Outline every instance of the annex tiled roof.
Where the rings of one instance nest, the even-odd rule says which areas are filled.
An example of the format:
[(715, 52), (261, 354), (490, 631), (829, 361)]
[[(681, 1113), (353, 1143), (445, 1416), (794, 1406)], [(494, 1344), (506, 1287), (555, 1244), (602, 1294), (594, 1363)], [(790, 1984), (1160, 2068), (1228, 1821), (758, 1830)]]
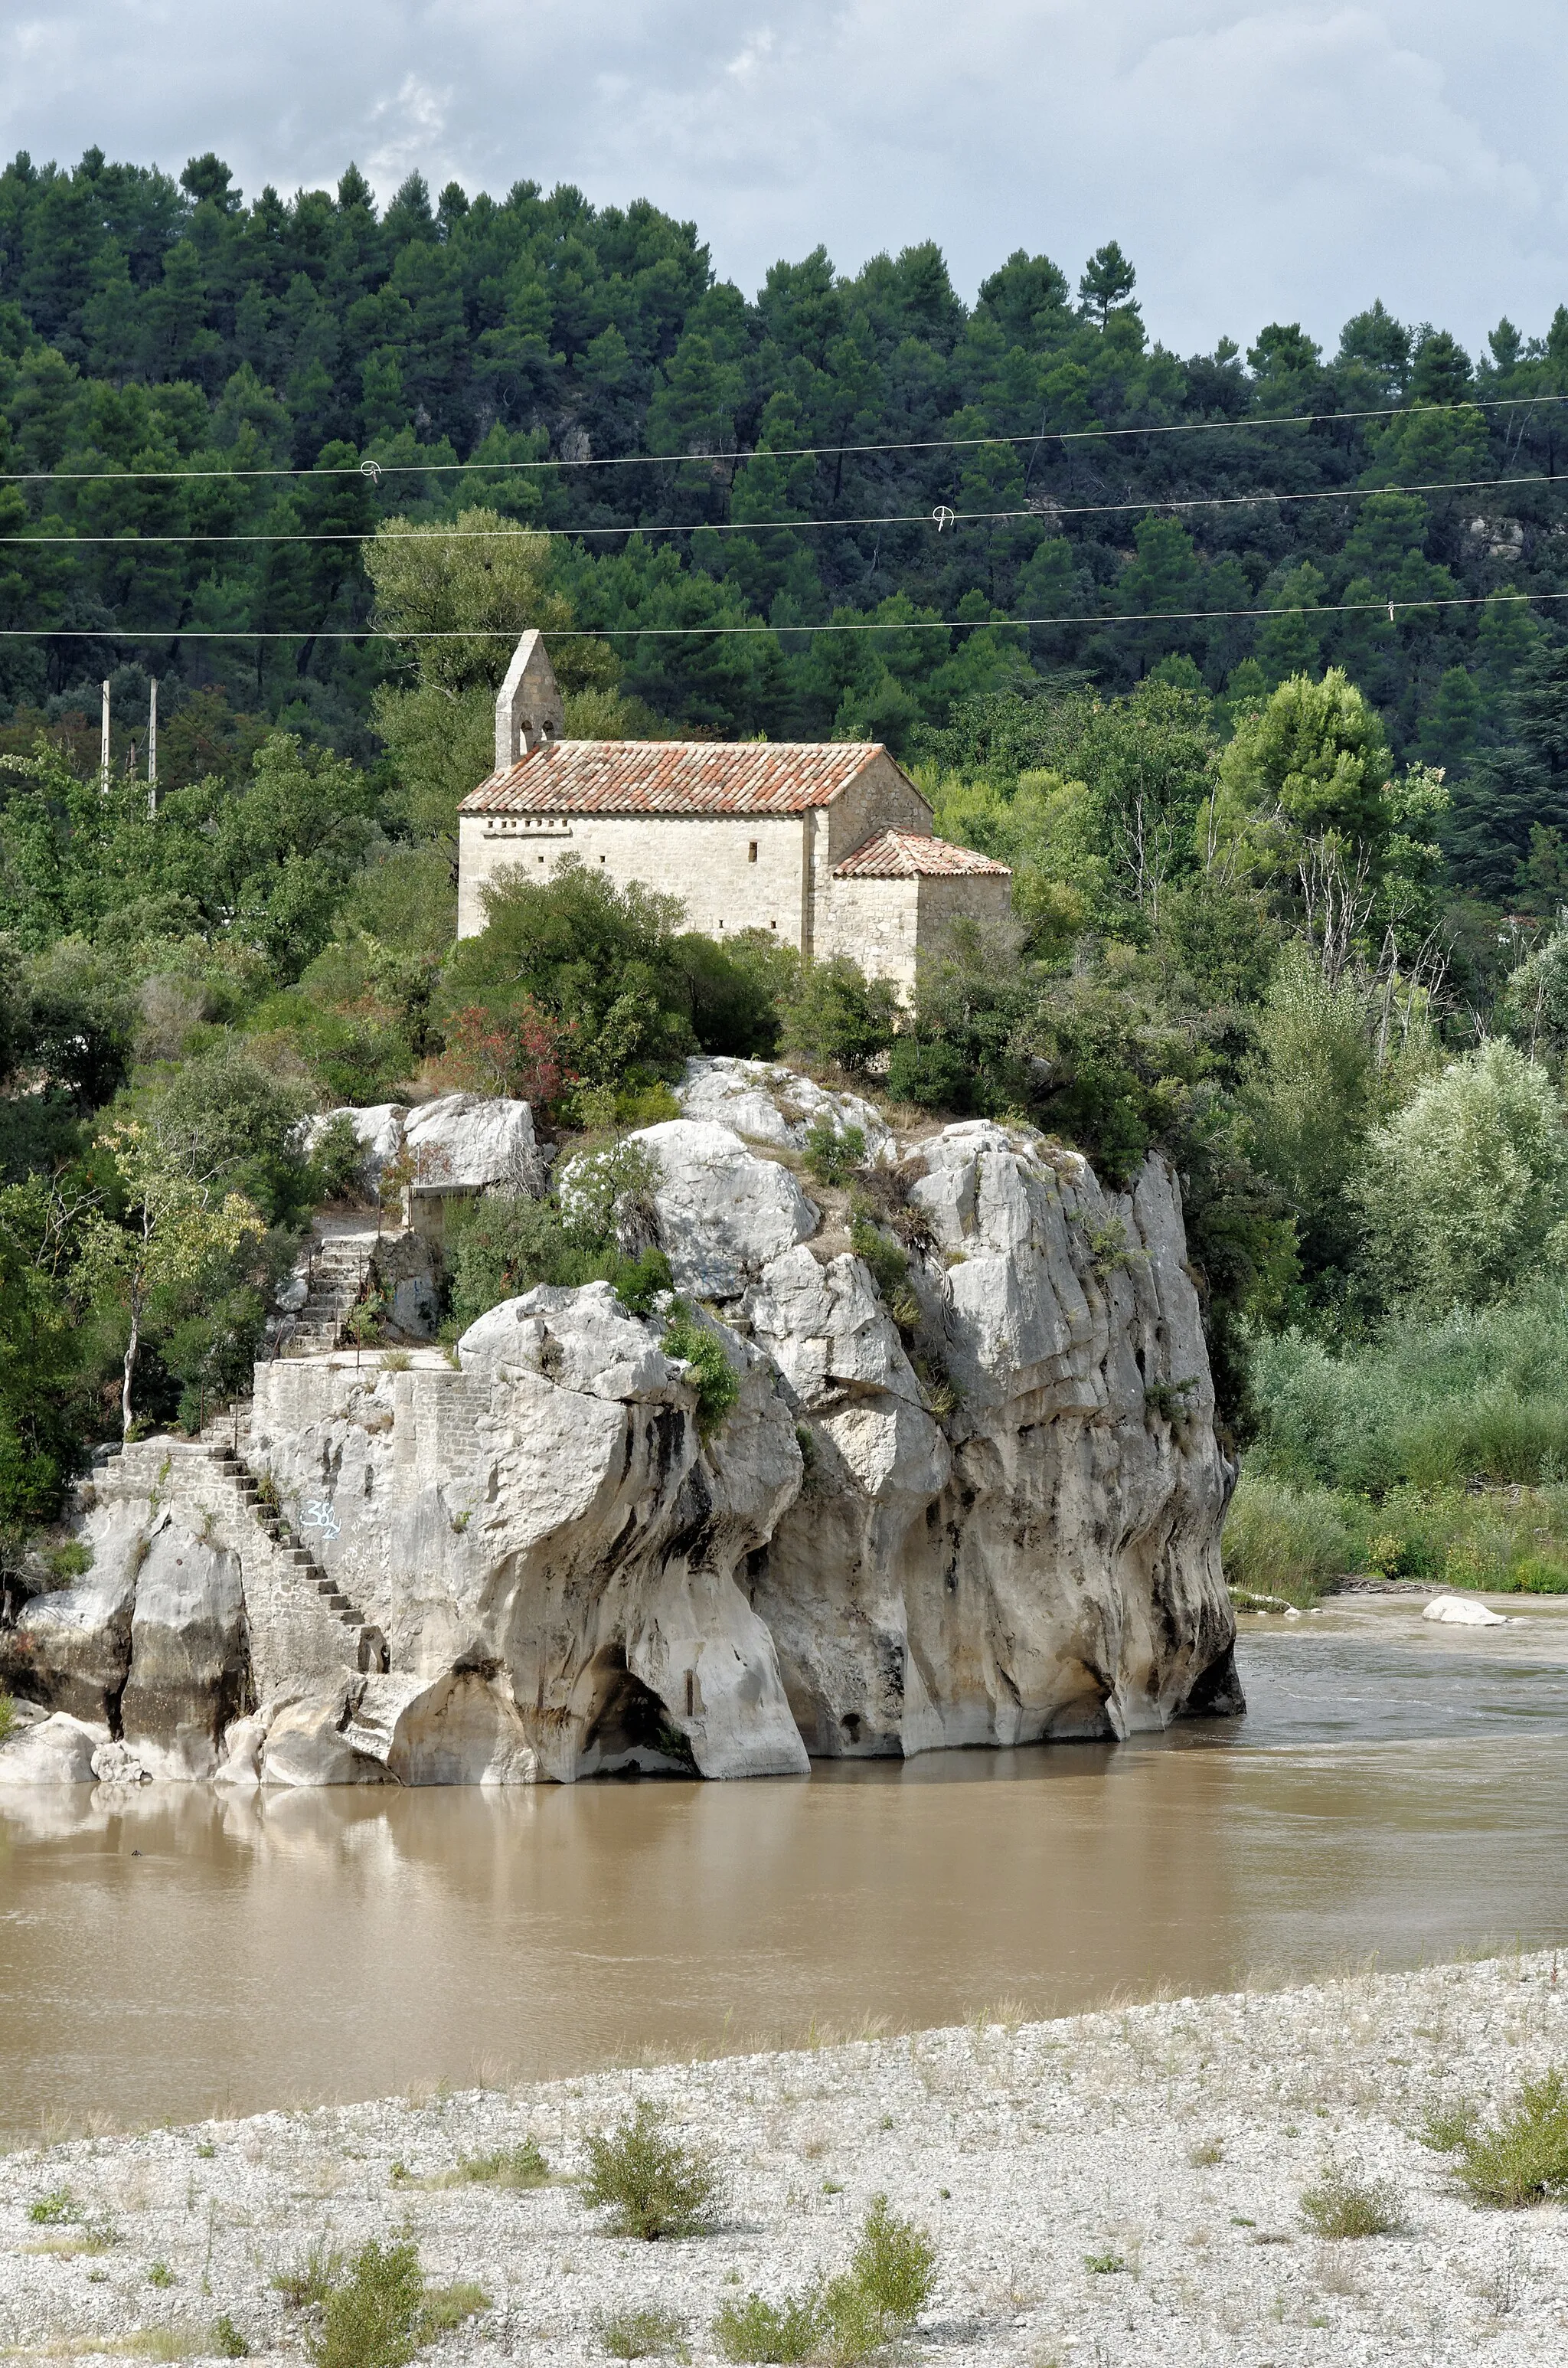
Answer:
[(885, 829), (869, 838), (833, 868), (835, 878), (897, 878), (946, 877), (982, 874), (1010, 878), (1010, 868), (970, 848), (953, 845), (935, 837)]
[(536, 813), (786, 815), (829, 804), (883, 750), (877, 745), (850, 743), (813, 744), (564, 741), (545, 741), (504, 771), (494, 772), (460, 803), (461, 814)]

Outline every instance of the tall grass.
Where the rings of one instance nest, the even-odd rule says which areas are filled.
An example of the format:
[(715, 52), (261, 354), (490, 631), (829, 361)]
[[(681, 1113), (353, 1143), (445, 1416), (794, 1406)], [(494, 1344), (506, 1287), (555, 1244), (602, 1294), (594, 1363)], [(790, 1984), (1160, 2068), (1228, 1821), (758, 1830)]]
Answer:
[(1568, 1287), (1544, 1281), (1515, 1303), (1477, 1312), (1457, 1310), (1439, 1322), (1394, 1324), (1374, 1341), (1335, 1352), (1299, 1331), (1256, 1342), (1252, 1377), (1263, 1425), (1248, 1465), (1256, 1473), (1301, 1487), (1324, 1486), (1379, 1497), (1402, 1483), (1430, 1489), (1475, 1480), (1531, 1485), (1568, 1478)]
[(1338, 1495), (1322, 1486), (1299, 1487), (1266, 1475), (1255, 1476), (1250, 1468), (1241, 1479), (1227, 1520), (1222, 1545), (1226, 1577), (1236, 1591), (1276, 1597), (1299, 1605), (1312, 1602), (1338, 1578), (1363, 1565), (1365, 1548)]

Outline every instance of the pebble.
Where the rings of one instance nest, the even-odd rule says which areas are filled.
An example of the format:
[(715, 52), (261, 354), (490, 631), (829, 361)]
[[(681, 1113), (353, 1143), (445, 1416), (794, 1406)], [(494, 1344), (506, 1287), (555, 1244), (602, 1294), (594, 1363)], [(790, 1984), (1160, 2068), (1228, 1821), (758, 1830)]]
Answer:
[[(904, 2355), (956, 2368), (1372, 2368), (1560, 2362), (1568, 2353), (1568, 2212), (1554, 2204), (1512, 2214), (1478, 2209), (1454, 2192), (1447, 2163), (1415, 2135), (1426, 2105), (1471, 2099), (1487, 2113), (1568, 2053), (1568, 2018), (1554, 1956), (1539, 1955), (1128, 2007), (1042, 2024), (982, 2018), (969, 2026), (761, 2055), (612, 2070), (540, 2086), (416, 2096), (67, 2141), (0, 2157), (0, 2351), (14, 2358), (215, 2356), (220, 2316), (264, 2359), (299, 2361), (313, 2324), (273, 2283), (319, 2244), (340, 2252), (411, 2235), (431, 2283), (477, 2282), (489, 2307), (431, 2347), (435, 2360), (581, 2368), (606, 2361), (605, 2318), (637, 2308), (669, 2312), (696, 2363), (718, 2359), (711, 2324), (722, 2303), (756, 2290), (775, 2300), (844, 2268), (874, 2194), (926, 2226), (937, 2247), (937, 2288)], [(664, 2109), (676, 2134), (722, 2167), (728, 2200), (713, 2234), (648, 2245), (611, 2236), (578, 2195), (585, 2134), (612, 2128), (644, 2097)], [(1387, 2237), (1325, 2244), (1303, 2224), (1301, 2195), (1331, 2165), (1394, 2188), (1402, 2226)], [(532, 2135), (557, 2177), (536, 2192), (423, 2183)], [(40, 2226), (28, 2209), (63, 2190), (66, 2217)]]

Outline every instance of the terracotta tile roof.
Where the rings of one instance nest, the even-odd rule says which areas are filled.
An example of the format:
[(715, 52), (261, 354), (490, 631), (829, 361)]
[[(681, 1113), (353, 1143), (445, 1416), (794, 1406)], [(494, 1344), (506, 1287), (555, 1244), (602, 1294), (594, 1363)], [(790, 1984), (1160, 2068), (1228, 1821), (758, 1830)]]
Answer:
[(511, 813), (791, 814), (831, 803), (882, 749), (879, 746), (856, 743), (820, 744), (614, 742), (585, 740), (544, 742), (506, 770), (494, 773), (461, 802), (461, 814)]
[(885, 830), (869, 838), (834, 867), (834, 878), (905, 878), (985, 875), (1011, 878), (1010, 868), (967, 848), (953, 845), (933, 837)]

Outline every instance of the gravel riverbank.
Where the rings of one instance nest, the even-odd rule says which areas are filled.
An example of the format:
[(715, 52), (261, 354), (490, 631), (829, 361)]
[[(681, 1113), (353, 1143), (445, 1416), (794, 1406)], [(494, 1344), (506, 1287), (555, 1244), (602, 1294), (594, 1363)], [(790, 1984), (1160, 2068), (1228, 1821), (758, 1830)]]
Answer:
[[(299, 2358), (312, 2323), (273, 2283), (319, 2245), (343, 2251), (411, 2234), (432, 2283), (477, 2283), (492, 2306), (437, 2341), (434, 2358), (555, 2367), (605, 2362), (604, 2318), (642, 2306), (672, 2313), (696, 2362), (717, 2358), (710, 2328), (720, 2304), (755, 2290), (773, 2298), (844, 2267), (873, 2193), (922, 2223), (937, 2245), (937, 2290), (905, 2352), (937, 2363), (1201, 2368), (1561, 2361), (1568, 2352), (1568, 2208), (1484, 2211), (1454, 2193), (1449, 2165), (1413, 2134), (1425, 2108), (1472, 2098), (1488, 2114), (1553, 2063), (1568, 2066), (1568, 2011), (1554, 1957), (1530, 1956), (1282, 1990), (1157, 2003), (1033, 2025), (998, 2017), (957, 2030), (605, 2074), (508, 2091), (482, 2089), (71, 2141), (0, 2159), (0, 2351), (12, 2357), (211, 2355), (221, 2317), (259, 2355)], [(667, 2109), (673, 2129), (723, 2166), (729, 2197), (715, 2234), (653, 2245), (608, 2236), (576, 2192), (585, 2134), (609, 2128), (643, 2097)], [(1325, 2243), (1304, 2226), (1300, 2198), (1329, 2164), (1392, 2184), (1402, 2224), (1392, 2235)], [(558, 2178), (537, 2192), (437, 2182), (459, 2163), (533, 2136)]]

